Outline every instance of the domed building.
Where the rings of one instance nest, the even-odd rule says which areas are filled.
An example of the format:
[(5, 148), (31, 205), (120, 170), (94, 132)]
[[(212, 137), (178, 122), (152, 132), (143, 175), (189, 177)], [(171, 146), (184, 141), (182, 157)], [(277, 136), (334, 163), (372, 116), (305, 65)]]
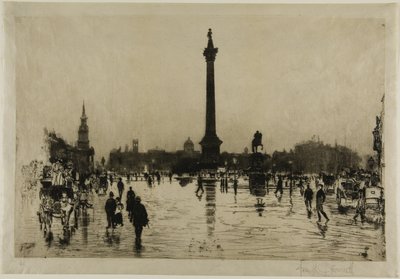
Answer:
[(188, 154), (193, 154), (194, 152), (194, 144), (190, 138), (189, 136), (188, 139), (185, 141), (184, 146), (184, 152)]

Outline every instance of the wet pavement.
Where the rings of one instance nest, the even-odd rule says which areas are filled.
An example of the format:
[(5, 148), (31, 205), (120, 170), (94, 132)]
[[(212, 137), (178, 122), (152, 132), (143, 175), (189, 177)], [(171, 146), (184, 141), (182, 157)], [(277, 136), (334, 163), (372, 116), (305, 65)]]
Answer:
[[(90, 195), (90, 200), (94, 205), (94, 209), (89, 209), (86, 215), (79, 217), (78, 228), (69, 239), (64, 237), (59, 219), (54, 219), (52, 231), (52, 235), (45, 235), (40, 229), (36, 212), (38, 208), (38, 195), (33, 194), (34, 198), (25, 198), (17, 216), (25, 216), (17, 219), (16, 256), (23, 257), (132, 257), (155, 258), (200, 258), (245, 259), (323, 260), (385, 261), (384, 225), (353, 223), (354, 208), (345, 215), (338, 212), (334, 196), (328, 196), (324, 208), (331, 221), (325, 225), (317, 223), (316, 211), (313, 211), (311, 218), (307, 218), (307, 211), (298, 189), (294, 190), (291, 197), (286, 187), (280, 203), (271, 190), (262, 200), (250, 193), (247, 181), (241, 181), (236, 196), (230, 183), (227, 194), (221, 190), (219, 181), (215, 186), (204, 186), (204, 193), (200, 196), (196, 196), (197, 185), (195, 181), (183, 187), (176, 181), (169, 183), (166, 178), (165, 182), (149, 187), (144, 181), (125, 183), (124, 202), (129, 185), (140, 196), (147, 209), (150, 221), (149, 226), (144, 228), (142, 238), (143, 249), (139, 250), (135, 248), (134, 228), (128, 219), (124, 209), (124, 226), (114, 230), (106, 229), (107, 224), (104, 207), (107, 196)], [(111, 189), (114, 193), (118, 193), (115, 182)]]

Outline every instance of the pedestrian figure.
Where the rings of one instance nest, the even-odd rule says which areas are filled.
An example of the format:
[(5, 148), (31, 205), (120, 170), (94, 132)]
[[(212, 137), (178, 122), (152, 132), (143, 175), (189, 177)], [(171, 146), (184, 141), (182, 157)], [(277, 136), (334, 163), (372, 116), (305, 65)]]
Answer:
[(114, 221), (114, 216), (117, 205), (116, 202), (113, 197), (114, 197), (114, 193), (111, 191), (109, 194), (109, 200), (108, 198), (105, 205), (105, 209), (107, 216), (107, 220), (108, 224), (107, 229), (111, 227), (115, 228), (113, 223)]
[(282, 178), (283, 177), (279, 176), (278, 181), (275, 192), (273, 193), (278, 197), (277, 193), (279, 192), (280, 195), (278, 196), (281, 198), (283, 194), (283, 183)]
[(122, 179), (120, 176), (118, 183), (117, 182), (117, 186), (119, 193), (119, 198), (121, 199), (124, 189), (124, 182), (123, 184)]
[(113, 177), (110, 173), (109, 177), (110, 183), (111, 188), (112, 187), (113, 181)]
[(135, 244), (137, 249), (141, 249), (141, 239), (142, 231), (144, 226), (148, 225), (148, 221), (149, 223), (147, 212), (145, 206), (141, 203), (141, 199), (138, 195), (135, 200), (135, 204), (133, 212), (133, 216), (134, 218), (133, 222), (135, 229), (135, 237), (136, 235)]
[(359, 215), (361, 218), (361, 222), (364, 222), (366, 218), (365, 213), (365, 200), (363, 195), (361, 194), (357, 202), (356, 211), (356, 213), (353, 218), (354, 222), (356, 222)]
[[(234, 179), (233, 187), (234, 189), (235, 197), (237, 194), (238, 183), (237, 179)], [(268, 190), (268, 187), (267, 188)]]
[(326, 220), (327, 223), (329, 220), (329, 219), (326, 213), (324, 212), (323, 207), (323, 203), (325, 202), (326, 196), (323, 190), (323, 185), (321, 184), (318, 185), (319, 189), (316, 194), (316, 206), (318, 217), (318, 222), (321, 222), (321, 214), (323, 215)]
[(60, 200), (60, 205), (62, 213), (62, 216), (61, 221), (65, 229), (69, 227), (69, 222), (70, 216), (73, 210), (72, 204), (72, 200), (68, 197), (66, 192), (62, 192), (62, 196)]
[(119, 225), (123, 226), (123, 222), (122, 211), (124, 207), (122, 203), (121, 202), (119, 197), (117, 197), (116, 200), (116, 208), (114, 218), (114, 222), (113, 224), (115, 228), (118, 224)]
[(129, 187), (129, 189), (127, 193), (126, 208), (126, 209), (128, 212), (129, 221), (132, 222), (133, 217), (132, 214), (133, 209), (135, 200), (135, 196), (136, 196), (133, 190), (132, 191), (132, 187)]
[(149, 174), (147, 177), (147, 179), (148, 185), (151, 186), (152, 184), (152, 178)]
[(160, 184), (161, 178), (161, 176), (159, 172), (156, 173), (157, 183)]
[[(305, 189), (304, 188), (302, 179), (300, 179), (299, 188), (300, 188), (300, 192), (301, 196), (304, 196), (304, 193)], [(309, 188), (309, 183), (307, 183), (307, 184)]]
[(77, 229), (78, 227), (78, 220), (80, 204), (80, 197), (76, 191), (73, 195), (72, 205), (74, 214), (74, 228)]
[(291, 176), (289, 184), (289, 192), (290, 198), (292, 196), (293, 184), (294, 186), (295, 182)]
[(308, 218), (311, 218), (312, 209), (312, 205), (313, 193), (312, 189), (311, 189), (309, 184), (307, 184), (307, 187), (305, 191), (304, 192), (304, 199), (308, 215)]
[(220, 190), (222, 194), (224, 191), (224, 183), (225, 181), (223, 177), (221, 177), (220, 182)]
[(172, 172), (169, 172), (168, 177), (169, 175), (169, 181), (171, 185), (172, 182), (172, 176), (173, 176)]
[(203, 186), (202, 179), (201, 175), (199, 175), (197, 180), (198, 186), (197, 191), (196, 189), (196, 194), (198, 197), (198, 193), (200, 190), (202, 194), (204, 191)]

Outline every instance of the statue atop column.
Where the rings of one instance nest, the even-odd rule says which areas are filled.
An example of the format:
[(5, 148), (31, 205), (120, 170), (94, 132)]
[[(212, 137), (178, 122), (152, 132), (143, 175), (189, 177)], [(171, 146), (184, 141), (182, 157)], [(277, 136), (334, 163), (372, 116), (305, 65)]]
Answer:
[(210, 39), (211, 41), (212, 37), (212, 31), (210, 27), (209, 30), (207, 34), (208, 39)]
[(201, 164), (202, 168), (209, 169), (216, 169), (218, 165), (220, 157), (220, 146), (223, 142), (218, 138), (216, 130), (216, 115), (215, 90), (214, 63), (218, 52), (218, 48), (215, 48), (213, 42), (211, 29), (209, 29), (207, 34), (208, 40), (207, 48), (204, 49), (203, 56), (205, 57), (207, 66), (206, 85), (206, 117), (205, 134), (203, 138), (200, 142), (202, 149)]

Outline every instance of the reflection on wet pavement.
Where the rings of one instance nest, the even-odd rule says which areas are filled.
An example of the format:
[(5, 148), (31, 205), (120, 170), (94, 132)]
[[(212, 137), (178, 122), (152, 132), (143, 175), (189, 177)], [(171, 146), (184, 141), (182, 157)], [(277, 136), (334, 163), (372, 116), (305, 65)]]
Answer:
[[(155, 258), (213, 258), (236, 259), (337, 260), (369, 260), (380, 261), (385, 260), (384, 226), (365, 223), (352, 223), (353, 209), (346, 213), (339, 212), (333, 196), (327, 196), (326, 211), (331, 220), (328, 224), (317, 223), (315, 207), (308, 213), (299, 191), (294, 189), (291, 198), (286, 187), (280, 200), (275, 196), (273, 190), (253, 189), (251, 194), (248, 186), (239, 183), (236, 196), (230, 183), (228, 190), (220, 191), (220, 185), (212, 186), (204, 186), (204, 192), (196, 193), (197, 186), (195, 181), (182, 188), (178, 182), (156, 184), (149, 188), (144, 181), (126, 183), (140, 196), (149, 214), (149, 227), (145, 227), (142, 236), (143, 246), (141, 250), (136, 250), (134, 229), (128, 220), (128, 213), (124, 212), (124, 226), (113, 230), (105, 228), (107, 224), (104, 207), (107, 196), (90, 195), (94, 207), (79, 217), (77, 230), (64, 233), (58, 219), (54, 220), (51, 234), (44, 235), (40, 229), (36, 213), (39, 202), (35, 199), (26, 199), (21, 202), (20, 216), (26, 216), (19, 221), (20, 235), (16, 239), (16, 256), (35, 257), (132, 257)], [(117, 192), (115, 182), (111, 189)]]

